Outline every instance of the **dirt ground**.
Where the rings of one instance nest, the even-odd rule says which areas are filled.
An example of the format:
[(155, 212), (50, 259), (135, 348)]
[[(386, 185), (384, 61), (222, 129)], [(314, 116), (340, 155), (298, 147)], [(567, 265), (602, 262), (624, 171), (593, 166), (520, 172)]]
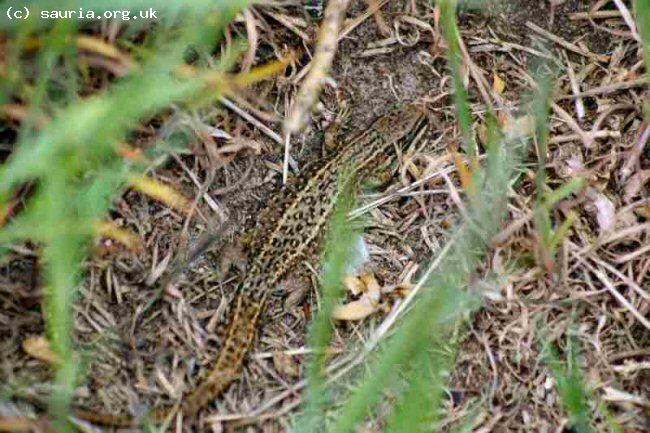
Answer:
[[(647, 318), (650, 307), (647, 296), (650, 255), (642, 249), (648, 242), (648, 147), (636, 144), (642, 128), (642, 102), (648, 98), (646, 88), (607, 89), (583, 98), (586, 114), (579, 119), (573, 100), (561, 96), (573, 94), (566, 65), (570, 63), (584, 91), (638, 78), (640, 56), (634, 39), (605, 29), (626, 30), (620, 18), (593, 21), (572, 18), (588, 10), (589, 1), (515, 0), (488, 11), (465, 10), (461, 17), (461, 33), (471, 58), (502, 105), (498, 111), (516, 113), (531, 88), (522, 74), (538, 66), (541, 57), (553, 54), (561, 66), (554, 100), (569, 118), (553, 111), (548, 165), (550, 184), (556, 188), (579, 173), (588, 179), (589, 189), (556, 211), (556, 216), (576, 213), (574, 229), (559, 254), (557, 268), (550, 276), (538, 265), (533, 222), (524, 218), (534, 203), (532, 165), (513, 196), (508, 227), (521, 223), (501, 243), (494, 245), (480, 273), (495, 283), (494, 294), (469, 321), (452, 375), (441, 428), (446, 431), (471, 413), (476, 413), (475, 432), (535, 431), (571, 432), (548, 369), (540, 360), (540, 332), (562, 347), (569, 332), (578, 335), (585, 378), (597, 402), (608, 408), (596, 412), (597, 431), (610, 431), (606, 413), (628, 433), (648, 431), (650, 402), (650, 333), (630, 310), (617, 301), (605, 281), (623, 295), (640, 315)], [(196, 211), (191, 220), (132, 190), (118, 200), (110, 217), (142, 238), (143, 250), (136, 253), (104, 238), (95, 245), (75, 309), (75, 336), (87, 381), (75, 390), (76, 402), (101, 412), (141, 414), (159, 402), (173, 402), (200, 382), (201, 375), (217, 355), (233, 290), (246, 268), (245, 242), (258, 213), (281, 184), (282, 148), (248, 122), (220, 106), (193, 113), (175, 112), (165, 119), (166, 125), (181, 125), (199, 137), (203, 127), (227, 124), (261, 151), (241, 152), (224, 162), (213, 158), (208, 147), (224, 143), (197, 139), (188, 151), (175, 153), (154, 169), (155, 177), (196, 199)], [(328, 86), (321, 98), (322, 106), (305, 134), (295, 139), (292, 155), (299, 171), (328, 152), (323, 140), (337, 122), (342, 125), (334, 136), (343, 139), (394, 108), (414, 101), (426, 105), (433, 125), (411, 162), (423, 170), (437, 171), (451, 165), (447, 150), (459, 141), (444, 50), (429, 2), (394, 1), (381, 9), (389, 34), (371, 16), (341, 42), (332, 73), (336, 87)], [(247, 431), (287, 431), (300, 403), (307, 329), (317, 304), (318, 257), (314, 257), (278, 288), (264, 317), (259, 337), (243, 376), (202, 414), (196, 431), (220, 431), (235, 426)], [(458, 216), (450, 194), (434, 193), (401, 197), (364, 215), (364, 237), (371, 255), (368, 268), (387, 289), (412, 278), (439, 251)], [(0, 393), (0, 409), (12, 408), (28, 414), (36, 410), (30, 402), (48, 396), (52, 369), (25, 354), (21, 346), (26, 337), (43, 334), (37, 248), (28, 244), (0, 267), (0, 379), (9, 391), (29, 398), (6, 400)], [(364, 320), (339, 323), (332, 347), (344, 352), (360, 345), (382, 321), (399, 296), (386, 296), (379, 311)], [(376, 190), (362, 190), (359, 205), (418, 180), (402, 159), (389, 181)], [(288, 78), (257, 88), (276, 113), (285, 112), (285, 95), (294, 90)], [(275, 31), (271, 37), (276, 44), (299, 45), (301, 39), (267, 14), (259, 14)], [(478, 126), (484, 121), (485, 105), (474, 79), (467, 79)], [(615, 228), (603, 236), (602, 202), (615, 207)], [(578, 54), (532, 30), (531, 22), (590, 55)], [(210, 232), (213, 242), (192, 261), (187, 259)], [(368, 5), (354, 0), (348, 10), (349, 18), (361, 14)], [(575, 131), (610, 131), (589, 142)], [(369, 421), (363, 431), (382, 431), (382, 416)], [(439, 179), (426, 184), (426, 190), (441, 190), (445, 184)], [(283, 13), (300, 16), (299, 7), (289, 5)], [(197, 196), (203, 184), (212, 201)], [(154, 302), (163, 282), (167, 282), (163, 298)], [(622, 173), (631, 158), (637, 158), (627, 175)], [(606, 274), (604, 281), (590, 271), (593, 267)], [(535, 149), (531, 149), (529, 163), (535, 162)], [(314, 34), (313, 22), (303, 31)], [(267, 122), (277, 132), (279, 123)]]

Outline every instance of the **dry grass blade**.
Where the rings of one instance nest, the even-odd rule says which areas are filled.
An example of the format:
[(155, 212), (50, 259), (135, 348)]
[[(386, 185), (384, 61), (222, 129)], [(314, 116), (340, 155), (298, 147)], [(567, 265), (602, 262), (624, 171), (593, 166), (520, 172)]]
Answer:
[(98, 38), (87, 36), (77, 36), (76, 42), (79, 49), (95, 53), (120, 62), (126, 69), (131, 69), (134, 65), (133, 60), (113, 45), (106, 42)]
[(337, 0), (328, 2), (323, 21), (320, 27), (315, 51), (308, 74), (303, 81), (289, 112), (284, 121), (283, 130), (286, 135), (290, 135), (299, 131), (307, 121), (331, 67), (338, 45), (339, 32), (347, 9), (348, 0)]
[(151, 178), (143, 176), (137, 177), (133, 176), (130, 180), (130, 184), (132, 188), (157, 200), (175, 209), (185, 213), (189, 212), (191, 202), (174, 188), (170, 186)]
[(46, 431), (48, 430), (43, 430), (44, 425), (42, 425), (37, 421), (17, 416), (0, 416), (0, 432), (7, 432), (14, 433), (19, 432)]
[(614, 287), (614, 285), (605, 273), (593, 266), (575, 252), (571, 253), (577, 260), (600, 280), (604, 286), (622, 306), (626, 308), (646, 329), (650, 330), (650, 321), (633, 305)]
[(291, 135), (299, 131), (306, 123), (316, 102), (321, 89), (329, 73), (338, 45), (339, 33), (347, 8), (348, 0), (335, 0), (328, 2), (319, 31), (316, 48), (312, 61), (309, 65), (310, 69), (302, 83), (300, 88), (283, 123), (283, 132), (285, 136), (285, 154), (283, 168), (283, 179), (286, 184), (288, 173), (288, 164), (290, 152), (289, 144)]
[(598, 55), (581, 48), (574, 44), (569, 42), (562, 38), (542, 28), (534, 23), (529, 21), (525, 25), (535, 32), (548, 39), (552, 41), (577, 54), (579, 54), (593, 60), (600, 62), (608, 62), (610, 57), (603, 55)]

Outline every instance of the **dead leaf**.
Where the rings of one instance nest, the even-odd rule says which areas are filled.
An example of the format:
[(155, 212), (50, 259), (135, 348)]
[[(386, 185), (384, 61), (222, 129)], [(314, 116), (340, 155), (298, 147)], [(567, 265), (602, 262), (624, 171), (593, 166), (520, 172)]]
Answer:
[(600, 235), (611, 233), (615, 228), (616, 219), (615, 218), (616, 208), (613, 202), (603, 194), (591, 188), (587, 193), (588, 197), (592, 200), (596, 210), (596, 216), (599, 228), (600, 228)]
[(343, 305), (337, 306), (332, 313), (332, 318), (336, 320), (355, 321), (364, 319), (378, 310), (377, 304), (368, 297), (364, 296), (359, 299)]
[(52, 350), (48, 340), (43, 336), (39, 336), (35, 337), (29, 337), (23, 341), (23, 350), (29, 355), (34, 358), (49, 364), (53, 364), (57, 363), (58, 357), (56, 353)]
[(534, 118), (530, 115), (525, 115), (517, 118), (509, 117), (507, 118), (502, 126), (503, 133), (508, 141), (527, 138), (533, 135), (535, 131), (535, 125)]
[(380, 299), (381, 295), (381, 288), (375, 277), (373, 273), (364, 273), (359, 277), (365, 286), (364, 295), (370, 298), (374, 303), (378, 303)]
[(650, 179), (650, 169), (639, 171), (629, 178), (624, 188), (624, 198), (623, 198), (626, 203), (630, 203), (634, 198), (641, 190), (644, 186)]
[(500, 95), (502, 94), (505, 89), (505, 82), (495, 71), (493, 74), (493, 79), (492, 88), (494, 92)]
[(145, 176), (133, 176), (130, 180), (131, 187), (136, 190), (149, 196), (161, 202), (170, 207), (185, 213), (189, 212), (190, 201), (175, 189), (172, 187), (156, 180)]
[(287, 376), (292, 377), (299, 377), (301, 372), (300, 365), (296, 362), (292, 356), (284, 352), (278, 351), (273, 354), (273, 362), (275, 367), (277, 371)]
[(356, 296), (362, 293), (364, 289), (364, 285), (362, 281), (356, 276), (346, 275), (343, 279), (343, 283), (345, 287), (351, 294)]

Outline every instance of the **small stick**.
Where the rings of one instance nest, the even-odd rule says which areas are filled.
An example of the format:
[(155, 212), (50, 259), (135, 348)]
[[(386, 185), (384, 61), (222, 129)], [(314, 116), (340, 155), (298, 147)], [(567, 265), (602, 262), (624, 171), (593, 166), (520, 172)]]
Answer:
[(640, 158), (644, 148), (646, 147), (646, 143), (650, 140), (650, 123), (644, 121), (642, 122), (634, 145), (628, 152), (627, 158), (620, 170), (620, 175), (623, 180), (627, 180), (635, 171), (639, 164)]
[(575, 106), (577, 115), (580, 120), (584, 119), (585, 115), (585, 110), (584, 106), (583, 101), (579, 96), (575, 96), (580, 93), (580, 85), (577, 80), (572, 66), (567, 54), (563, 50), (563, 55), (565, 59), (567, 67), (567, 71), (571, 87), (571, 89), (575, 99)]
[(286, 184), (288, 180), (289, 163), (290, 153), (290, 137), (291, 137), (290, 133), (285, 134), (284, 149), (283, 165), (282, 170), (283, 184)]
[(326, 7), (324, 18), (319, 30), (317, 44), (314, 56), (310, 64), (310, 68), (283, 123), (284, 145), (283, 181), (286, 185), (288, 177), (288, 167), (290, 144), (290, 136), (296, 133), (306, 124), (323, 84), (326, 80), (338, 46), (340, 28), (348, 5), (348, 0), (331, 0)]
[(609, 62), (609, 56), (599, 55), (593, 53), (585, 50), (572, 43), (569, 42), (544, 29), (529, 21), (525, 23), (527, 27), (544, 37), (556, 43), (573, 52), (599, 62)]
[(270, 138), (279, 144), (283, 144), (283, 141), (279, 134), (276, 133), (247, 112), (241, 109), (225, 97), (220, 97), (220, 102), (229, 109), (251, 123)]
[(569, 14), (569, 20), (601, 19), (616, 18), (621, 16), (620, 11), (614, 10), (601, 10), (603, 11), (585, 12), (578, 12)]
[(243, 59), (241, 68), (243, 72), (248, 72), (255, 61), (255, 57), (258, 46), (258, 33), (256, 27), (255, 17), (249, 8), (243, 9), (243, 14), (245, 21), (248, 43), (249, 47)]
[(538, 57), (544, 58), (548, 60), (554, 60), (554, 57), (550, 55), (535, 49), (511, 42), (503, 41), (496, 39), (494, 43), (502, 46), (504, 50), (509, 51), (513, 49), (523, 51)]
[(643, 316), (636, 307), (622, 295), (614, 286), (614, 285), (606, 275), (577, 254), (575, 250), (578, 248), (572, 243), (571, 246), (574, 251), (571, 252), (574, 257), (589, 271), (598, 278), (605, 287), (619, 303), (635, 317), (646, 329), (650, 330), (650, 321)]
[(629, 28), (632, 35), (634, 39), (640, 42), (641, 40), (637, 31), (636, 25), (632, 16), (629, 10), (625, 4), (620, 0), (613, 0), (615, 4), (619, 10), (625, 22)]
[[(578, 140), (582, 140), (583, 136), (576, 134), (566, 134), (555, 136), (549, 139), (549, 144), (558, 144)], [(613, 138), (620, 138), (621, 136), (620, 131), (602, 130), (590, 132), (592, 139)]]
[(610, 84), (597, 87), (584, 91), (574, 95), (567, 95), (561, 96), (556, 99), (563, 100), (578, 97), (595, 96), (607, 94), (617, 92), (615, 91), (625, 90), (638, 87), (643, 87), (647, 86), (647, 82), (646, 78), (639, 78), (633, 80)]

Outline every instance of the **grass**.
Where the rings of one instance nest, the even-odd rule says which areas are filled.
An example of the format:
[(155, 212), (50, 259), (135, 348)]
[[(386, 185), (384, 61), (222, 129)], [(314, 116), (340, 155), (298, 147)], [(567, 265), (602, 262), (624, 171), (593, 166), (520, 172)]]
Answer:
[(592, 432), (589, 402), (593, 399), (586, 389), (585, 382), (582, 373), (582, 368), (579, 355), (579, 344), (576, 334), (576, 330), (574, 326), (568, 333), (567, 338), (566, 361), (562, 360), (557, 348), (548, 342), (545, 343), (542, 352), (542, 358), (549, 367), (556, 381), (556, 387), (563, 405), (569, 416), (570, 420), (569, 428), (578, 433), (587, 433)]
[(296, 432), (308, 433), (317, 430), (320, 414), (326, 408), (328, 391), (326, 384), (326, 371), (329, 344), (333, 330), (330, 323), (330, 318), (339, 300), (343, 294), (342, 280), (347, 266), (350, 261), (355, 242), (356, 234), (352, 224), (347, 220), (347, 216), (354, 203), (354, 192), (350, 190), (353, 184), (347, 176), (343, 176), (340, 187), (341, 191), (331, 219), (328, 239), (324, 257), (323, 275), (319, 311), (312, 324), (309, 341), (314, 354), (307, 370), (308, 387), (307, 392), (307, 403), (303, 417), (296, 425)]
[[(76, 21), (58, 20), (50, 27), (36, 28), (42, 21), (27, 23), (14, 29), (16, 44), (10, 48), (17, 67), (4, 86), (1, 99), (5, 103), (17, 94), (32, 107), (21, 128), (18, 143), (10, 158), (0, 169), (0, 209), (7, 211), (19, 185), (30, 183), (34, 190), (21, 211), (0, 232), (0, 245), (33, 240), (42, 245), (43, 279), (45, 290), (45, 316), (49, 340), (58, 360), (54, 391), (52, 397), (52, 411), (58, 431), (68, 431), (67, 418), (73, 389), (78, 379), (72, 337), (72, 306), (89, 245), (96, 234), (95, 228), (106, 216), (114, 198), (126, 187), (129, 177), (143, 172), (147, 165), (129, 160), (120, 154), (118, 145), (132, 128), (147, 116), (151, 116), (173, 103), (192, 102), (209, 89), (211, 98), (203, 98), (204, 102), (217, 99), (227, 82), (202, 71), (199, 60), (196, 72), (184, 78), (177, 77), (179, 66), (184, 65), (189, 48), (197, 54), (210, 52), (235, 13), (249, 2), (229, 0), (216, 2), (199, 1), (177, 13), (175, 19), (165, 22), (148, 36), (150, 42), (135, 60), (138, 64), (128, 74), (99, 95), (79, 100), (76, 96), (80, 84), (74, 71), (76, 62)], [(38, 74), (33, 78), (20, 68), (20, 58), (29, 40), (36, 40), (44, 45), (38, 53)], [(82, 2), (76, 5), (101, 10), (99, 3)], [(38, 118), (51, 115), (52, 119), (38, 126)], [(233, 59), (220, 64), (221, 70), (228, 70)], [(160, 12), (173, 11), (159, 3)]]
[[(454, 356), (440, 356), (445, 352), (443, 342), (452, 330), (462, 328), (463, 319), (482, 305), (482, 299), (468, 288), (469, 279), (483, 258), (491, 238), (504, 220), (509, 186), (513, 184), (520, 168), (525, 147), (520, 143), (507, 143), (493, 120), (489, 123), (486, 168), (472, 164), (471, 183), (467, 188), (468, 207), (460, 228), (449, 236), (449, 242), (453, 242), (452, 252), (443, 258), (434, 275), (425, 279), (423, 290), (415, 306), (404, 316), (400, 325), (381, 346), (378, 356), (366, 364), (363, 376), (342, 401), (330, 402), (330, 409), (334, 409), (335, 419), (327, 420), (325, 414), (308, 408), (324, 407), (322, 377), (316, 390), (308, 394), (307, 409), (298, 421), (296, 431), (326, 431), (330, 433), (347, 433), (357, 431), (368, 416), (386, 417), (378, 407), (391, 395), (397, 395), (385, 425), (386, 432), (422, 432), (437, 431), (436, 420), (442, 409), (441, 403), (447, 375), (453, 367)], [(552, 272), (557, 249), (568, 235), (573, 221), (573, 214), (554, 229), (551, 212), (557, 203), (579, 191), (584, 185), (583, 179), (575, 178), (555, 190), (549, 189), (546, 184), (549, 120), (549, 105), (553, 84), (549, 78), (542, 78), (533, 99), (532, 114), (535, 120), (535, 141), (537, 146), (536, 201), (534, 213), (543, 267)], [(590, 402), (593, 398), (586, 390), (578, 358), (577, 342), (569, 335), (566, 364), (550, 344), (545, 345), (542, 356), (556, 380), (558, 393), (575, 432), (590, 433)], [(448, 46), (447, 56), (449, 69), (453, 78), (454, 101), (465, 152), (470, 161), (475, 161), (477, 154), (469, 99), (461, 78), (461, 57), (456, 20), (456, 1), (440, 0), (441, 23)], [(330, 309), (322, 309), (314, 322), (322, 329)], [(639, 5), (639, 15), (646, 14), (646, 25), (650, 28), (650, 6)], [(313, 358), (309, 369), (322, 371), (322, 357)], [(322, 353), (328, 340), (319, 341), (318, 353)], [(335, 220), (332, 229), (333, 234), (342, 229)], [(471, 420), (467, 420), (464, 429), (471, 430)], [(650, 29), (642, 26), (646, 38)]]
[[(639, 27), (640, 36), (642, 40), (642, 44), (646, 68), (646, 77), (650, 77), (650, 5), (646, 2), (641, 1), (636, 3), (637, 20)], [(645, 115), (646, 119), (650, 119), (650, 102), (645, 102)]]
[[(236, 62), (242, 46), (234, 44), (214, 68), (206, 68), (206, 54), (213, 51), (227, 23), (249, 2), (241, 0), (192, 2), (192, 7), (180, 8), (172, 1), (156, 5), (166, 17), (134, 50), (134, 66), (105, 90), (85, 99), (78, 96), (84, 84), (76, 69), (78, 64), (79, 30), (75, 21), (6, 23), (13, 40), (7, 51), (8, 61), (14, 65), (0, 85), (0, 103), (9, 104), (18, 99), (28, 106), (12, 156), (0, 167), (0, 220), (9, 221), (0, 229), (0, 248), (26, 241), (40, 244), (45, 292), (44, 312), (49, 340), (58, 360), (51, 408), (57, 431), (70, 431), (67, 421), (74, 386), (80, 381), (73, 339), (72, 307), (90, 246), (115, 199), (148, 169), (151, 160), (127, 157), (120, 146), (139, 123), (173, 104), (201, 105), (213, 103), (234, 85), (246, 85), (269, 77), (278, 68), (259, 69), (233, 76), (226, 73)], [(455, 0), (441, 0), (441, 22), (446, 40), (458, 123), (471, 175), (464, 191), (467, 198), (459, 227), (448, 234), (448, 247), (422, 277), (418, 296), (374, 353), (367, 356), (362, 372), (340, 400), (326, 381), (327, 350), (332, 334), (331, 313), (342, 292), (340, 281), (352, 247), (353, 233), (345, 218), (354, 201), (352, 192), (344, 191), (332, 220), (326, 252), (320, 309), (312, 323), (309, 340), (314, 352), (307, 369), (308, 387), (303, 412), (294, 425), (297, 432), (325, 431), (339, 433), (356, 431), (369, 416), (382, 415), (387, 432), (435, 432), (441, 414), (447, 382), (468, 317), (482, 306), (482, 297), (472, 289), (471, 280), (485, 258), (493, 235), (499, 230), (507, 214), (508, 194), (520, 173), (528, 143), (506, 141), (492, 113), (488, 113), (488, 136), (484, 166), (477, 165), (478, 152), (469, 97), (463, 84)], [(552, 209), (562, 200), (581, 190), (584, 181), (576, 178), (553, 190), (547, 185), (548, 114), (553, 82), (543, 79), (532, 102), (537, 151), (536, 190), (534, 217), (542, 268), (552, 272), (556, 253), (572, 229), (573, 216), (554, 226)], [(575, 432), (591, 432), (593, 397), (586, 386), (575, 335), (568, 333), (565, 355), (547, 342), (541, 356), (555, 379), (558, 394)], [(650, 70), (650, 2), (636, 2), (640, 35), (644, 42), (646, 71)], [(35, 71), (28, 68), (23, 57), (37, 55)], [(22, 195), (26, 204), (11, 217), (17, 197)], [(148, 2), (129, 2), (128, 9), (148, 6)], [(84, 8), (101, 9), (98, 2), (83, 2)], [(179, 69), (191, 59), (192, 69)], [(650, 104), (646, 104), (646, 117), (650, 117)], [(388, 401), (388, 414), (380, 413)], [(20, 192), (27, 184), (28, 194)]]
[(584, 180), (578, 176), (555, 190), (551, 190), (547, 185), (546, 166), (547, 166), (549, 119), (549, 104), (553, 83), (552, 79), (547, 75), (539, 78), (540, 86), (533, 102), (533, 109), (535, 121), (535, 134), (538, 159), (535, 179), (536, 183), (536, 199), (534, 211), (538, 245), (538, 252), (540, 264), (550, 274), (555, 273), (556, 253), (558, 248), (569, 232), (575, 218), (575, 213), (570, 213), (568, 218), (556, 228), (553, 227), (551, 213), (555, 206), (562, 200), (579, 191), (584, 184)]
[[(472, 183), (468, 188), (478, 200), (470, 200), (460, 228), (449, 236), (450, 250), (440, 261), (435, 271), (425, 276), (419, 298), (394, 332), (381, 346), (378, 356), (367, 363), (365, 373), (346, 398), (336, 405), (339, 409), (335, 419), (323, 430), (333, 433), (354, 432), (369, 414), (376, 413), (388, 390), (401, 390), (387, 425), (389, 432), (406, 432), (431, 431), (437, 418), (444, 389), (444, 378), (449, 372), (454, 356), (441, 357), (445, 350), (443, 343), (455, 329), (461, 327), (465, 317), (481, 305), (481, 297), (467, 288), (469, 279), (483, 258), (491, 238), (499, 228), (506, 214), (507, 193), (522, 158), (523, 143), (509, 143), (504, 141), (494, 127), (489, 134), (492, 139), (488, 145), (486, 168), (473, 165)], [(441, 19), (449, 47), (450, 70), (454, 81), (454, 99), (467, 154), (473, 161), (476, 154), (476, 146), (473, 139), (472, 123), (467, 94), (460, 77), (460, 50), (457, 42), (458, 32), (456, 23), (454, 2), (443, 1)], [(298, 424), (297, 431), (303, 431), (302, 426), (326, 425), (322, 413), (307, 410)], [(327, 311), (321, 310), (314, 322), (322, 326)], [(313, 393), (306, 406), (322, 406), (322, 402), (315, 403)], [(336, 233), (340, 228), (335, 221), (331, 230)], [(401, 381), (399, 376), (407, 376), (406, 381)], [(312, 363), (322, 362), (317, 358)], [(311, 364), (310, 371), (317, 367)]]

